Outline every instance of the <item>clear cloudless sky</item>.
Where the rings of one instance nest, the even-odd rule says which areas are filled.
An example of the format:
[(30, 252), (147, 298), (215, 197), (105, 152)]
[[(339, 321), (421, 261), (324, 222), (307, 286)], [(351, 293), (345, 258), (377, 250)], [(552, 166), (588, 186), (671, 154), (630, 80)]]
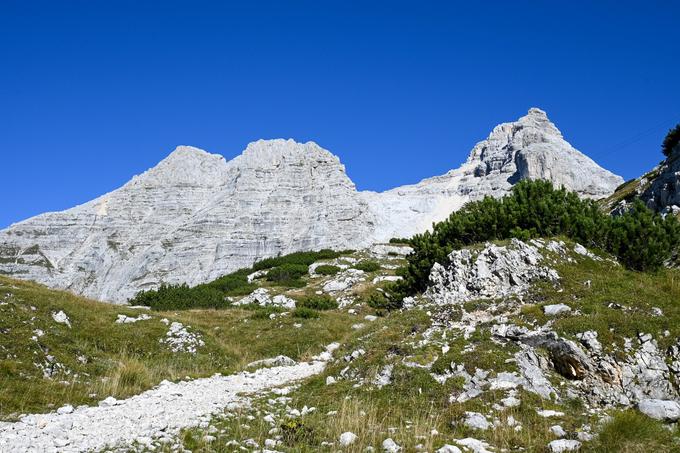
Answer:
[(498, 123), (518, 119), (533, 105), (545, 109), (569, 142), (602, 165), (627, 179), (638, 176), (661, 161), (660, 144), (668, 129), (680, 121), (680, 1), (410, 1), (193, 1), (1, 0), (0, 11), (0, 228), (44, 211), (60, 210), (77, 205), (118, 187), (164, 158), (179, 144), (189, 144), (232, 159), (253, 139), (281, 137), (315, 141), (339, 156), (359, 189), (382, 190), (446, 172), (464, 161), (470, 149)]

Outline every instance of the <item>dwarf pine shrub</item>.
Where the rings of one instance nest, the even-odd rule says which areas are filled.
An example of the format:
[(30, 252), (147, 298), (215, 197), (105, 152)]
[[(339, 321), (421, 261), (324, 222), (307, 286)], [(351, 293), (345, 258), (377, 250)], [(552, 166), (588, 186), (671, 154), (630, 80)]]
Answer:
[(580, 199), (576, 193), (562, 189), (555, 189), (549, 181), (534, 181), (524, 180), (515, 185), (510, 194), (500, 199), (489, 197), (465, 205), (461, 210), (454, 212), (444, 221), (434, 224), (432, 230), (415, 236), (409, 241), (414, 250), (407, 258), (407, 265), (399, 273), (405, 278), (394, 286), (396, 294), (403, 295), (418, 293), (426, 289), (431, 268), (435, 262), (445, 264), (451, 251), (475, 243), (513, 238), (527, 239), (539, 237), (565, 236), (589, 247), (602, 249), (614, 255), (626, 266), (632, 269), (643, 271), (655, 270), (670, 258), (680, 242), (680, 230), (677, 219), (672, 216), (664, 217), (647, 209), (641, 201), (635, 202), (630, 210), (614, 218), (603, 212), (594, 200)]

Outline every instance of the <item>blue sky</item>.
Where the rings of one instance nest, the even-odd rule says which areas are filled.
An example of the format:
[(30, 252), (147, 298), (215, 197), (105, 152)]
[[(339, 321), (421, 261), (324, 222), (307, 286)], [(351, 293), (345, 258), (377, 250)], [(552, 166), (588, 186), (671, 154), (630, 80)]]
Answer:
[(270, 2), (136, 1), (1, 1), (0, 6), (0, 147), (2, 154), (0, 228), (44, 211), (67, 209), (116, 188), (159, 161), (180, 144), (192, 145), (232, 158), (252, 140), (279, 137), (312, 140), (339, 155), (359, 189), (382, 190), (445, 172), (464, 161), (473, 144), (486, 137), (496, 123), (515, 120), (533, 106), (543, 107), (573, 145), (625, 179), (637, 176), (661, 160), (660, 143), (668, 129), (680, 120), (680, 58), (677, 29), (680, 18), (680, 2), (572, 1), (427, 2), (275, 1)]

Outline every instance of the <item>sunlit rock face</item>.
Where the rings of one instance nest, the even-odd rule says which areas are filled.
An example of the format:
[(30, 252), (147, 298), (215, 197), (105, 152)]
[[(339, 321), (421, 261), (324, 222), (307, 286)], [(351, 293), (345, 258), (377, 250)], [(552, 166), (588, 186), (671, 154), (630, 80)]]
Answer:
[(506, 195), (514, 184), (523, 179), (549, 179), (557, 186), (563, 186), (587, 198), (601, 198), (609, 195), (623, 182), (622, 178), (604, 169), (564, 140), (561, 133), (542, 110), (532, 107), (527, 115), (514, 122), (501, 124), (495, 127), (487, 139), (476, 144), (463, 165), (443, 175), (423, 180), (418, 184), (400, 187), (381, 193), (364, 192), (364, 196), (370, 203), (376, 218), (376, 238), (383, 240), (396, 236), (407, 237), (431, 227), (432, 223), (445, 219), (450, 213), (469, 201), (479, 200), (488, 195), (498, 197)]
[(261, 140), (250, 144), (241, 155), (227, 162), (224, 157), (182, 145), (159, 164), (113, 192), (66, 211), (42, 214), (0, 231), (0, 273), (35, 281), (102, 300), (123, 303), (142, 289), (154, 288), (163, 283), (199, 284), (267, 257), (298, 251), (326, 248), (359, 248), (397, 236), (404, 237), (421, 232), (471, 200), (506, 194), (515, 182), (527, 178), (546, 178), (588, 197), (608, 196), (622, 181), (570, 146), (542, 110), (534, 109), (516, 122), (497, 125), (488, 138), (475, 146), (465, 164), (443, 175), (381, 193), (357, 191), (338, 158), (314, 143), (298, 143), (292, 140)]

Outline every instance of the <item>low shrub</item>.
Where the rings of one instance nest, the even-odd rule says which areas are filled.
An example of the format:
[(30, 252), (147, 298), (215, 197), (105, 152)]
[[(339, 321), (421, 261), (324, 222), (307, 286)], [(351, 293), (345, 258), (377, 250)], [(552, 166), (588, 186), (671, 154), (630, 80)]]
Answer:
[(361, 261), (355, 265), (354, 266), (355, 269), (361, 270), (365, 272), (374, 272), (380, 269), (380, 264), (374, 261), (370, 260), (363, 260), (365, 261)]
[(332, 265), (320, 265), (315, 268), (314, 271), (317, 274), (324, 275), (328, 276), (337, 274), (341, 270), (338, 266)]
[(296, 302), (296, 306), (299, 308), (307, 308), (317, 310), (327, 310), (334, 309), (338, 308), (338, 303), (335, 299), (330, 296), (326, 295), (313, 295), (299, 298)]
[(337, 258), (343, 254), (350, 253), (352, 251), (336, 251), (328, 249), (324, 249), (319, 251), (305, 252), (298, 252), (286, 255), (264, 259), (254, 264), (252, 270), (258, 270), (269, 269), (287, 264), (291, 264), (304, 265), (308, 266), (319, 260), (327, 260)]
[(662, 144), (662, 152), (666, 157), (670, 157), (671, 153), (675, 146), (677, 146), (680, 141), (680, 124), (677, 124), (674, 128), (670, 129), (664, 140)]
[(259, 286), (253, 283), (248, 283), (247, 278), (250, 272), (250, 269), (242, 269), (219, 278), (205, 285), (210, 287), (215, 288), (223, 292), (227, 296), (240, 296), (249, 294)]
[(401, 307), (401, 299), (392, 295), (390, 292), (384, 293), (380, 291), (373, 291), (364, 296), (364, 302), (369, 306), (375, 309), (380, 310), (392, 310), (397, 309)]
[(308, 265), (288, 263), (285, 263), (280, 265), (269, 270), (267, 277), (267, 281), (275, 282), (284, 280), (297, 279), (308, 274)]
[(394, 237), (395, 238), (391, 238), (389, 241), (390, 244), (409, 244), (410, 242), (410, 240), (406, 238), (404, 238)]
[(225, 300), (224, 293), (217, 289), (206, 285), (200, 285), (192, 288), (185, 284), (179, 285), (167, 285), (163, 284), (156, 290), (142, 291), (129, 301), (131, 305), (139, 305), (148, 306), (155, 310), (167, 310), (201, 308), (226, 308), (231, 304)]
[(298, 307), (292, 312), (292, 316), (296, 318), (306, 319), (310, 319), (319, 318), (320, 316), (319, 312), (313, 309), (305, 307)]
[(647, 209), (641, 201), (636, 201), (630, 210), (616, 217), (605, 214), (594, 200), (581, 200), (577, 194), (563, 189), (555, 189), (549, 181), (534, 181), (524, 180), (515, 185), (509, 195), (500, 199), (487, 197), (482, 200), (466, 204), (462, 209), (451, 214), (448, 219), (434, 225), (432, 230), (415, 236), (409, 241), (415, 252), (407, 256), (407, 266), (399, 273), (405, 278), (395, 286), (395, 297), (399, 298), (406, 295), (424, 291), (427, 287), (430, 271), (435, 262), (444, 264), (452, 250), (476, 243), (513, 238), (527, 239), (535, 237), (549, 237), (563, 235), (589, 247), (600, 248), (613, 254), (626, 266), (632, 269), (645, 271), (657, 269), (663, 262), (671, 257), (680, 242), (680, 229), (677, 219), (673, 216), (663, 217)]

